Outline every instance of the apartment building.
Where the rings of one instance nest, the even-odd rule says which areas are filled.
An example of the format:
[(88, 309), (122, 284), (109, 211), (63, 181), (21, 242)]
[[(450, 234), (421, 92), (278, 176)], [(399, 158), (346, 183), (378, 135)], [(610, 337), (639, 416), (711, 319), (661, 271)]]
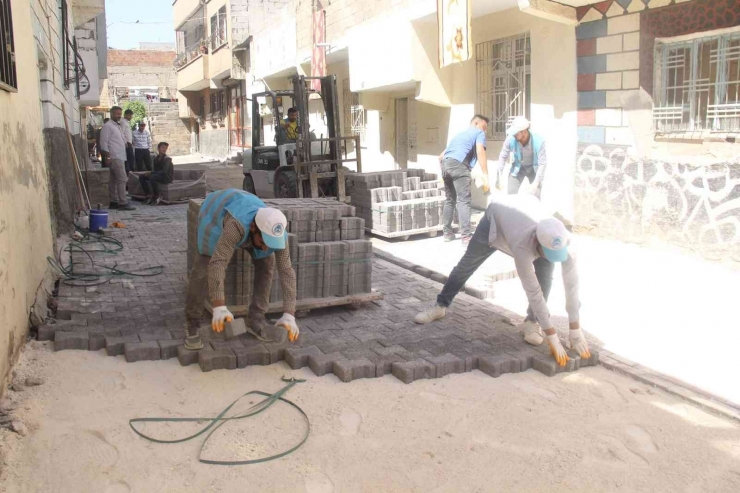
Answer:
[(0, 318), (3, 322), (0, 332), (0, 387), (6, 384), (8, 370), (19, 354), (19, 349), (28, 334), (29, 321), (45, 315), (46, 298), (51, 292), (52, 280), (46, 257), (54, 255), (55, 235), (68, 231), (79, 204), (68, 138), (72, 137), (77, 155), (84, 160), (87, 155), (84, 127), (86, 106), (97, 104), (97, 88), (105, 71), (104, 0), (0, 0), (0, 65), (0, 127), (0, 148), (4, 154), (0, 166), (0, 267)]
[(246, 142), (245, 138), (249, 127), (249, 111), (244, 111), (248, 57), (247, 0), (211, 0), (207, 2), (196, 0), (176, 0), (173, 5), (174, 22), (176, 33), (177, 56), (174, 64), (177, 71), (177, 89), (182, 96), (179, 100), (179, 114), (189, 127), (191, 134), (191, 152), (217, 158), (223, 158), (240, 151)]

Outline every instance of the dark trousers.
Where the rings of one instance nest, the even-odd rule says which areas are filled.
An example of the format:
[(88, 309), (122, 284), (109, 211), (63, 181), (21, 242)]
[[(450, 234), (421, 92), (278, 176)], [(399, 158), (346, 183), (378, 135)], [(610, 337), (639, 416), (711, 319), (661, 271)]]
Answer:
[(141, 149), (137, 148), (135, 151), (135, 171), (151, 171), (152, 167), (150, 151), (149, 149)]
[(165, 184), (169, 183), (168, 179), (164, 173), (158, 173), (154, 172), (149, 176), (139, 175), (139, 180), (142, 187), (144, 191), (147, 196), (154, 195), (159, 195), (159, 192), (157, 184)]
[(519, 171), (518, 176), (515, 177), (510, 174), (508, 180), (508, 187), (507, 185), (508, 194), (517, 194), (525, 178), (528, 179), (530, 183), (533, 183), (536, 175), (533, 168), (529, 168), (529, 172), (526, 172), (523, 166)]
[[(478, 235), (478, 229), (462, 258), (452, 271), (449, 277), (437, 299), (437, 306), (449, 307), (455, 297), (475, 271), (497, 250), (487, 245), (487, 233)], [(536, 276), (546, 302), (552, 286), (554, 264), (543, 258), (538, 258), (533, 262)], [(527, 310), (527, 320), (536, 320), (530, 305)]]
[(462, 238), (469, 238), (472, 234), (472, 230), (470, 222), (472, 196), (471, 195), (471, 175), (470, 168), (466, 165), (453, 159), (445, 159), (442, 163), (442, 169), (446, 198), (443, 213), (444, 224), (443, 229), (444, 234), (448, 236), (453, 234), (452, 224), (455, 208), (457, 207), (458, 216)]
[(134, 149), (126, 145), (126, 152), (127, 158), (125, 164), (125, 169), (127, 175), (130, 172), (134, 171), (135, 167), (136, 158), (135, 157)]

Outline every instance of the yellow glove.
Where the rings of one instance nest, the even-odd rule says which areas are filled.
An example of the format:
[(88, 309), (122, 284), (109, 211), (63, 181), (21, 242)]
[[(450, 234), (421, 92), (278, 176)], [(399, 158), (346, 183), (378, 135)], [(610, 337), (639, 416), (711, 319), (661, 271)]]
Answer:
[(488, 193), (490, 190), (489, 180), (487, 174), (482, 174), (481, 176), (483, 181), (482, 190), (484, 193)]
[(547, 340), (550, 347), (550, 351), (553, 356), (558, 364), (558, 365), (562, 367), (566, 365), (569, 360), (569, 358), (564, 348), (563, 347), (557, 334), (547, 335)]
[(294, 316), (287, 313), (284, 313), (282, 317), (275, 323), (275, 326), (281, 326), (288, 331), (288, 335), (289, 341), (293, 342), (297, 340), (300, 332), (295, 320)]
[(226, 321), (231, 322), (235, 319), (233, 315), (226, 306), (219, 306), (213, 308), (212, 328), (214, 332), (220, 333), (224, 330)]
[(585, 336), (580, 328), (578, 329), (571, 329), (569, 332), (570, 347), (577, 352), (578, 352), (581, 358), (587, 359), (591, 357), (591, 354)]

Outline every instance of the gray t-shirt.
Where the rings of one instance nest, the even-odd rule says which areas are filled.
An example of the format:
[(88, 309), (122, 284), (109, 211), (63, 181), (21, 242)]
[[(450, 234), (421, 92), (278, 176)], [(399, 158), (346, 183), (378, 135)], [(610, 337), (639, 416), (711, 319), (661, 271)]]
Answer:
[[(517, 272), (535, 316), (543, 329), (553, 328), (549, 311), (534, 270), (533, 262), (540, 256), (537, 250), (538, 242), (536, 236), (537, 226), (540, 220), (548, 217), (537, 198), (529, 194), (517, 195), (494, 194), (485, 214), (477, 229), (488, 228), (488, 245), (514, 258)], [(575, 249), (572, 245), (568, 248), (569, 256), (561, 265), (566, 298), (566, 309), (570, 322), (579, 321), (579, 283), (576, 260)], [(485, 241), (485, 235), (479, 235), (477, 230), (474, 238)]]

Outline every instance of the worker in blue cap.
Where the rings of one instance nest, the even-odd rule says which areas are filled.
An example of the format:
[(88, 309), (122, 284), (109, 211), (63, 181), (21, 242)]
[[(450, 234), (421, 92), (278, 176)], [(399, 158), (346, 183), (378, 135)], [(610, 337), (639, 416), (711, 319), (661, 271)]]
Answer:
[(268, 207), (255, 195), (236, 189), (228, 189), (210, 193), (201, 206), (198, 219), (197, 244), (199, 253), (189, 271), (186, 304), (186, 332), (185, 347), (193, 350), (203, 348), (198, 328), (205, 298), (209, 295), (212, 308), (212, 329), (216, 332), (223, 332), (226, 322), (233, 321), (234, 317), (225, 304), (224, 281), (227, 268), (235, 250), (239, 248), (246, 250), (253, 260), (254, 268), (253, 296), (249, 308), (247, 321), (251, 329), (258, 335), (262, 335), (268, 322), (264, 318), (268, 308), (274, 273), (277, 267), (283, 298), (283, 315), (274, 325), (286, 328), (290, 342), (298, 339), (299, 329), (295, 320), (296, 290), (296, 277), (290, 261), (287, 234), (287, 219), (280, 210)]
[(569, 338), (571, 347), (583, 358), (590, 358), (589, 347), (580, 326), (579, 284), (575, 253), (570, 246), (570, 235), (561, 221), (546, 214), (535, 195), (526, 194), (522, 195), (494, 195), (464, 255), (449, 276), (433, 307), (417, 315), (415, 323), (425, 324), (444, 317), (454, 298), (472, 275), (497, 249), (514, 258), (517, 272), (529, 302), (526, 319), (523, 328), (525, 341), (533, 345), (540, 345), (545, 340), (541, 327), (545, 327), (545, 334), (552, 354), (560, 366), (564, 366), (569, 359), (557, 335), (547, 307), (547, 300), (552, 284), (554, 263), (561, 263), (566, 299), (566, 308), (570, 323)]

